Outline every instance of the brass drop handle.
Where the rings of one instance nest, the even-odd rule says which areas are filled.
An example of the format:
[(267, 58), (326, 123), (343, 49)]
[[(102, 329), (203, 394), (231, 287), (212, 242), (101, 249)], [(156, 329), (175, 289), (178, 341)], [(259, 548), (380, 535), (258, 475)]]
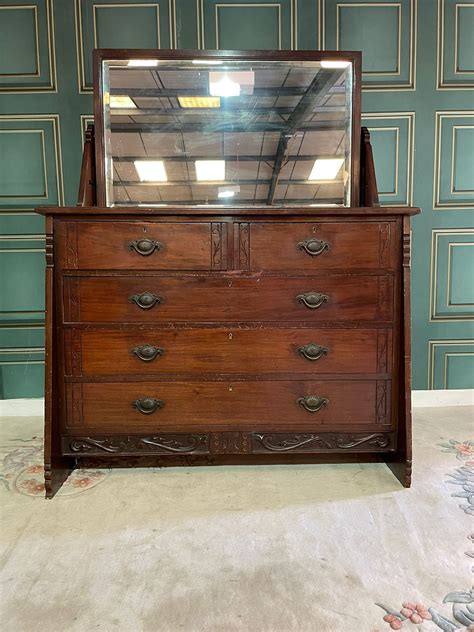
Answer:
[(142, 399), (138, 399), (132, 402), (132, 407), (141, 413), (146, 415), (154, 413), (157, 410), (163, 408), (165, 402), (156, 398), (151, 397), (147, 397)]
[(297, 352), (306, 359), (311, 361), (315, 361), (320, 359), (328, 354), (329, 349), (323, 346), (313, 343), (309, 343), (305, 345), (297, 348)]
[(317, 239), (309, 239), (298, 243), (298, 248), (306, 253), (311, 256), (317, 256), (330, 249), (330, 243), (326, 241)]
[(141, 360), (145, 362), (149, 362), (153, 360), (158, 356), (162, 356), (165, 351), (163, 348), (159, 348), (149, 344), (145, 344), (135, 348), (131, 351), (135, 355)]
[(160, 296), (150, 292), (144, 292), (140, 294), (133, 295), (128, 298), (129, 302), (135, 303), (139, 307), (146, 310), (152, 308), (156, 304), (160, 304), (164, 302), (164, 299)]
[(301, 303), (310, 309), (315, 309), (319, 308), (322, 304), (327, 302), (329, 300), (329, 296), (321, 293), (315, 292), (310, 292), (298, 295), (296, 298), (300, 304)]
[(162, 244), (160, 242), (146, 238), (144, 239), (137, 240), (129, 242), (129, 250), (132, 250), (143, 256), (150, 256), (153, 252), (158, 251), (162, 248)]
[(314, 395), (310, 395), (305, 397), (300, 397), (295, 401), (307, 411), (311, 413), (317, 412), (324, 408), (329, 404), (329, 400), (327, 398), (321, 397)]

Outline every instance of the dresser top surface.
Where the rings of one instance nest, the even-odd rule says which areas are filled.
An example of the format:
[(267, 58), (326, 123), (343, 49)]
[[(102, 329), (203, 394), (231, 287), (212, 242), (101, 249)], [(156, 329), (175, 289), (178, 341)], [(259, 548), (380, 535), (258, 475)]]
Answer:
[(174, 216), (199, 216), (203, 215), (225, 217), (263, 217), (270, 216), (275, 218), (290, 216), (305, 216), (320, 217), (326, 219), (342, 216), (352, 216), (383, 217), (401, 215), (415, 215), (421, 213), (421, 209), (416, 207), (316, 207), (279, 208), (275, 207), (254, 207), (244, 208), (240, 207), (203, 205), (198, 207), (178, 207), (168, 206), (160, 208), (154, 207), (85, 207), (81, 206), (59, 207), (37, 207), (36, 212), (43, 215), (58, 216), (75, 216), (88, 217), (93, 216), (108, 217), (133, 216), (159, 217)]

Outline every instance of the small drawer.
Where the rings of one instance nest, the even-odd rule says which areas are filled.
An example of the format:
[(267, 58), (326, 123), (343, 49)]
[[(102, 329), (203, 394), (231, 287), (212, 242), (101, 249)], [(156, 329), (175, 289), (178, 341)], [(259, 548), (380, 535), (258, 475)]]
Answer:
[(60, 261), (62, 269), (133, 270), (220, 270), (227, 268), (227, 223), (193, 222), (168, 223), (164, 222), (81, 222), (65, 221), (60, 224)]
[[(306, 222), (258, 223), (250, 223), (249, 251), (250, 255), (248, 262), (239, 259), (243, 269), (247, 264), (250, 270), (267, 270), (284, 271), (301, 270), (316, 271), (320, 270), (377, 269), (393, 269), (396, 265), (396, 251), (395, 224), (391, 222), (330, 222), (312, 223)], [(241, 242), (242, 223), (234, 226), (238, 234), (235, 241)], [(246, 228), (242, 238), (246, 238)]]
[(148, 276), (140, 278), (133, 276), (63, 277), (65, 322), (144, 323), (175, 322), (193, 322), (303, 321), (310, 322), (339, 321), (390, 321), (393, 316), (393, 276), (367, 276), (327, 275), (320, 277), (279, 278), (266, 276), (259, 277), (193, 276), (183, 274), (179, 276)]
[[(354, 381), (334, 380), (288, 381), (248, 380), (224, 381), (208, 381), (92, 383), (70, 383), (66, 385), (67, 399), (66, 428), (79, 432), (86, 430), (97, 431), (123, 432), (172, 429), (178, 431), (192, 428), (209, 429), (227, 429), (231, 426), (235, 428), (260, 430), (290, 426), (302, 428), (375, 429), (390, 426), (389, 401), (390, 381)], [(78, 407), (74, 402), (82, 402)]]
[(136, 331), (65, 330), (66, 368), (68, 375), (89, 377), (107, 375), (140, 375), (221, 373), (242, 374), (291, 374), (296, 380), (300, 374), (385, 374), (391, 370), (391, 349), (392, 331), (387, 329), (273, 328), (200, 328), (153, 329)]

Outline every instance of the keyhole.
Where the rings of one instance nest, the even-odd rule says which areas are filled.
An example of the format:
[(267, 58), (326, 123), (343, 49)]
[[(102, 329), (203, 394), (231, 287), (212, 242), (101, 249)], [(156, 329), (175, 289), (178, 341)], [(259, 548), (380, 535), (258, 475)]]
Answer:
[(228, 389), (231, 393), (233, 389), (234, 388), (230, 385), (229, 385)]
[(231, 333), (228, 334), (229, 340), (232, 340), (233, 338), (233, 334)]
[(143, 230), (143, 232), (146, 233), (147, 231), (147, 229), (144, 225)]

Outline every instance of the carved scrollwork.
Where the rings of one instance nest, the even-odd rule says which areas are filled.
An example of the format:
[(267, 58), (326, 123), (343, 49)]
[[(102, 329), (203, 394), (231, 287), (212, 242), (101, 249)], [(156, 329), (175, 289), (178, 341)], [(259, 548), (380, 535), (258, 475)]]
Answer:
[(207, 434), (178, 434), (166, 435), (136, 436), (87, 437), (68, 438), (64, 446), (66, 451), (75, 454), (95, 455), (106, 454), (116, 454), (125, 453), (129, 454), (152, 453), (189, 453), (209, 453), (209, 438)]
[(391, 449), (393, 438), (390, 433), (321, 433), (317, 434), (311, 433), (253, 433), (252, 438), (252, 452), (324, 452), (336, 450), (348, 450), (360, 448), (367, 450), (375, 450)]

